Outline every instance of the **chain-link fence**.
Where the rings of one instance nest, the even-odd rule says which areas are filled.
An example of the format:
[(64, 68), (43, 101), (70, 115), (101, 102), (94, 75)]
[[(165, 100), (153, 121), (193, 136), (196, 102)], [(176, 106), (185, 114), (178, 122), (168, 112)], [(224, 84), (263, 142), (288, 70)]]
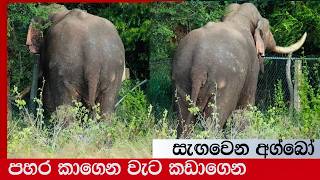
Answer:
[[(275, 92), (276, 87), (275, 87), (278, 83), (281, 84), (283, 92), (283, 96), (285, 103), (289, 104), (290, 98), (290, 94), (286, 77), (286, 64), (289, 57), (269, 56), (265, 58), (264, 62), (265, 72), (261, 74), (260, 72), (257, 86), (256, 99), (256, 106), (261, 110), (266, 110), (270, 106), (274, 104)], [(292, 57), (291, 72), (292, 81), (294, 77), (294, 65), (296, 60), (301, 60), (303, 58)], [(308, 62), (310, 64), (320, 62), (320, 58), (308, 58), (304, 57), (303, 60)]]
[[(268, 56), (264, 58), (264, 73), (259, 73), (257, 88), (256, 97), (256, 105), (261, 111), (267, 110), (268, 107), (274, 105), (275, 95), (275, 89), (276, 85), (280, 82), (283, 90), (285, 103), (289, 104), (290, 96), (286, 78), (286, 64), (288, 57), (286, 56), (281, 57), (277, 56)], [(156, 84), (158, 88), (154, 91), (156, 94), (151, 95), (155, 100), (156, 104), (160, 100), (169, 99), (173, 97), (168, 95), (168, 94), (172, 93), (170, 88), (168, 89), (170, 86), (171, 82), (169, 78), (171, 78), (170, 74), (171, 68), (171, 59), (165, 59), (149, 63), (150, 71), (150, 77), (151, 83)], [(312, 66), (312, 63), (320, 63), (320, 58), (303, 58), (303, 60), (308, 62), (308, 64)], [(294, 77), (294, 61), (301, 59), (301, 58), (292, 57), (291, 72), (292, 81)], [(164, 72), (163, 67), (166, 67), (166, 72)], [(160, 87), (164, 85), (165, 83), (165, 87)], [(169, 102), (170, 100), (165, 101)], [(154, 80), (154, 82), (151, 81)]]

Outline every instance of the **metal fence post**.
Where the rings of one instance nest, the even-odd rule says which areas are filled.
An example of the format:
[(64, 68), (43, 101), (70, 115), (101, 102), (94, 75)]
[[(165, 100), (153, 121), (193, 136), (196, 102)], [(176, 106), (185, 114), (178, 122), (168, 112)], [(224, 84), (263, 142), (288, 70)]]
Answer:
[(294, 63), (294, 70), (295, 68), (294, 75), (294, 107), (295, 111), (300, 112), (301, 107), (300, 102), (299, 89), (301, 85), (301, 77), (302, 73), (301, 68), (302, 70), (301, 66), (302, 66), (301, 60), (296, 60)]
[(286, 64), (286, 76), (289, 92), (290, 96), (290, 100), (289, 111), (290, 116), (292, 116), (293, 109), (294, 97), (294, 93), (293, 86), (291, 78), (291, 60), (292, 54), (291, 52), (288, 56), (288, 58)]

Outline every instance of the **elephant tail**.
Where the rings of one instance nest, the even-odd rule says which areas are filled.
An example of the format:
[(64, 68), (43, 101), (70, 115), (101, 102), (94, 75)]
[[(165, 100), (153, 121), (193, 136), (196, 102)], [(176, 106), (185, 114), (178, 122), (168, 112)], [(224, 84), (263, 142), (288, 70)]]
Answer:
[(207, 80), (207, 71), (201, 68), (194, 68), (193, 70), (192, 68), (191, 77), (192, 85), (191, 94), (191, 98), (192, 102), (196, 105), (198, 105), (197, 102), (199, 94), (201, 87), (203, 87)]

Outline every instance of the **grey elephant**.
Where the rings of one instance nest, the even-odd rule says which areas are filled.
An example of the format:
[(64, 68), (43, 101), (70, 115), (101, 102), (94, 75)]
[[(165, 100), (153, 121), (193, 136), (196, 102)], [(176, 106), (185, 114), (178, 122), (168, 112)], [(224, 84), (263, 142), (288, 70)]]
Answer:
[[(209, 116), (214, 110), (210, 107), (209, 102), (215, 103), (218, 120), (218, 127), (223, 128), (232, 111), (238, 108), (243, 108), (249, 105), (254, 105), (259, 71), (263, 64), (261, 60), (265, 53), (265, 49), (278, 53), (289, 53), (298, 50), (303, 44), (306, 38), (306, 32), (299, 41), (288, 47), (281, 47), (277, 46), (269, 27), (269, 21), (262, 17), (256, 7), (250, 3), (242, 4), (230, 4), (227, 8), (227, 12), (220, 22), (215, 23), (211, 22), (200, 28), (194, 30), (189, 33), (180, 41), (176, 51), (172, 66), (172, 78), (177, 97), (176, 106), (179, 117), (179, 122), (177, 131), (180, 138), (188, 138), (189, 135), (195, 122), (195, 116), (189, 112), (190, 104), (197, 106), (204, 117)], [(186, 95), (190, 95), (190, 101), (186, 100)]]
[[(45, 109), (52, 113), (59, 105), (67, 104), (71, 104), (73, 100), (82, 101), (91, 109), (95, 104), (100, 103), (102, 112), (106, 114), (111, 114), (114, 110), (116, 96), (120, 87), (123, 75), (125, 62), (125, 52), (123, 44), (115, 27), (111, 22), (105, 19), (88, 13), (79, 9), (69, 10), (63, 8), (49, 16), (49, 21), (44, 21), (40, 19), (34, 19), (31, 23), (29, 27), (26, 43), (31, 53), (40, 54), (40, 63), (43, 74), (45, 80), (43, 100)], [(50, 23), (48, 28), (41, 32), (34, 24), (46, 24)]]

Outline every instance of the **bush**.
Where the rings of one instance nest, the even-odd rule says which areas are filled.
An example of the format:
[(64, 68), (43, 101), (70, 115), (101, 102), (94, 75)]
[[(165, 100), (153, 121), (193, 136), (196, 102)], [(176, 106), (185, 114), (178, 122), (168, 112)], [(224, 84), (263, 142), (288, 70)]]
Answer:
[(152, 106), (148, 103), (144, 94), (139, 88), (132, 91), (131, 90), (135, 83), (127, 80), (120, 91), (121, 96), (126, 95), (124, 99), (118, 106), (116, 113), (106, 119), (102, 118), (98, 104), (93, 112), (91, 112), (79, 102), (74, 102), (73, 106), (59, 106), (49, 119), (49, 123), (43, 123), (43, 110), (41, 104), (41, 100), (37, 98), (39, 115), (35, 116), (29, 113), (23, 100), (17, 99), (16, 104), (20, 109), (18, 112), (13, 114), (12, 119), (8, 119), (8, 157), (94, 157), (151, 157), (151, 146), (153, 138), (173, 138), (176, 136), (175, 127), (171, 127), (167, 111), (164, 111), (161, 119), (155, 122)]
[[(302, 127), (302, 131), (309, 136), (314, 138), (317, 137), (317, 133), (319, 133), (320, 125), (320, 84), (318, 83), (312, 87), (311, 83), (310, 74), (310, 70), (307, 65), (305, 61), (302, 72), (303, 71), (301, 79), (301, 88), (299, 94), (301, 100), (301, 104), (300, 121)], [(319, 70), (319, 64), (315, 64), (313, 69), (315, 74), (318, 74), (318, 79), (315, 79), (315, 82), (320, 82), (319, 80), (320, 75)]]
[(147, 99), (140, 87), (131, 91), (135, 84), (131, 81), (126, 81), (123, 85), (123, 89), (120, 93), (120, 95), (125, 98), (124, 99), (121, 106), (117, 109), (117, 113), (121, 116), (119, 117), (126, 125), (130, 132), (129, 136), (134, 138), (134, 135), (148, 135), (145, 133), (149, 133), (148, 129), (149, 127), (153, 127), (154, 123), (155, 123), (153, 118), (151, 116), (152, 106), (147, 103)]

